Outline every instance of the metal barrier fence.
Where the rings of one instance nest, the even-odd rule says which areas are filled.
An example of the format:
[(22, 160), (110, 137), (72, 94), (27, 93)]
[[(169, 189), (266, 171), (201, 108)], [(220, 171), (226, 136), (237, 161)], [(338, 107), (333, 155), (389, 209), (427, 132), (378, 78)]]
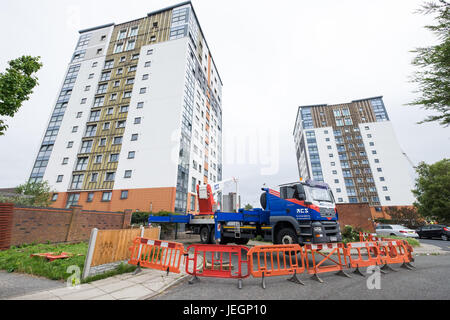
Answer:
[[(351, 268), (355, 268), (354, 273), (364, 276), (360, 269), (361, 267), (380, 266), (380, 271), (385, 274), (388, 270), (397, 271), (389, 265), (400, 264), (402, 268), (411, 269), (415, 268), (410, 264), (414, 260), (412, 256), (413, 249), (406, 241), (402, 240), (385, 239), (381, 241), (369, 241), (349, 243), (308, 244), (302, 247), (298, 244), (286, 245), (274, 245), (256, 246), (249, 249), (245, 246), (213, 245), (196, 244), (188, 247), (186, 251), (181, 243), (152, 240), (139, 237), (134, 241), (134, 245), (130, 249), (132, 253), (129, 263), (143, 267), (177, 273), (181, 273), (181, 264), (185, 261), (185, 272), (193, 277), (189, 282), (190, 284), (199, 281), (199, 277), (206, 277), (238, 279), (238, 289), (242, 289), (242, 280), (250, 276), (257, 278), (262, 278), (262, 288), (266, 288), (265, 277), (293, 275), (289, 280), (298, 284), (303, 284), (297, 276), (305, 272), (312, 274), (312, 278), (322, 283), (324, 282), (318, 275), (323, 273), (336, 272), (336, 274), (351, 278), (345, 271)], [(329, 252), (320, 252), (325, 250)]]
[[(242, 279), (246, 278), (250, 275), (249, 271), (248, 254), (249, 249), (244, 246), (212, 245), (206, 245), (196, 244), (188, 247), (186, 257), (186, 273), (192, 275), (194, 278), (189, 282), (192, 284), (197, 281), (199, 281), (198, 277), (213, 277), (238, 279), (238, 288), (242, 288)], [(233, 258), (235, 259), (237, 265), (233, 265)], [(199, 263), (199, 258), (201, 259), (201, 263)]]

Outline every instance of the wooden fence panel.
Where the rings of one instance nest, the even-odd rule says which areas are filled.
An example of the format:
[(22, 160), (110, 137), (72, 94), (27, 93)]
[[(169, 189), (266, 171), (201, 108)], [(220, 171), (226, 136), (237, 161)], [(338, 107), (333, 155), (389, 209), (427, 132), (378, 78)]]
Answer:
[[(99, 230), (97, 236), (91, 266), (96, 266), (129, 259), (131, 253), (129, 249), (133, 244), (133, 242), (141, 233), (141, 229), (124, 229), (120, 230)], [(159, 239), (160, 237), (160, 228), (146, 228), (144, 232), (144, 238)]]

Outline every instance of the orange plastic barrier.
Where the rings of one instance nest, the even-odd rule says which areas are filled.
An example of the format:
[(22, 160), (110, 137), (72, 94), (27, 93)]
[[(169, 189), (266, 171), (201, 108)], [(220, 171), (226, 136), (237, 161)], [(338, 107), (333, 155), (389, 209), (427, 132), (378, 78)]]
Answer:
[(401, 267), (411, 270), (414, 268), (410, 263), (412, 260), (412, 247), (410, 250), (405, 244), (406, 241), (400, 240), (384, 240), (378, 242), (379, 253), (381, 261), (384, 265), (381, 269), (386, 270), (397, 271), (388, 265), (392, 264), (396, 264), (401, 263)]
[(379, 237), (378, 238), (376, 233), (368, 233), (360, 232), (359, 236), (360, 238), (360, 242), (373, 241), (380, 241), (383, 239)]
[(291, 245), (279, 245), (257, 246), (254, 247), (249, 250), (248, 254), (250, 265), (250, 272), (253, 277), (262, 278), (262, 287), (266, 289), (265, 277), (288, 275), (294, 275), (288, 280), (299, 284), (304, 284), (297, 278), (297, 274), (301, 274), (305, 271), (304, 252), (301, 246), (297, 244)]
[(184, 257), (184, 246), (179, 243), (147, 239), (139, 237), (135, 239), (134, 244), (130, 249), (131, 253), (131, 258), (128, 263), (134, 265), (141, 267), (166, 271), (176, 273), (180, 273), (180, 267), (182, 260)]
[[(321, 273), (332, 272), (337, 271), (337, 274), (350, 278), (350, 276), (344, 272), (344, 269), (347, 268), (347, 258), (345, 250), (345, 247), (343, 243), (331, 243), (327, 244), (308, 244), (304, 246), (305, 251), (306, 269), (309, 274), (313, 274), (313, 278), (323, 284), (323, 280), (317, 275)], [(319, 251), (324, 249), (332, 249), (330, 253), (326, 254), (319, 252)], [(312, 265), (310, 265), (309, 258), (309, 253), (311, 253)], [(330, 265), (323, 265), (327, 261), (333, 263)], [(316, 261), (316, 257), (320, 258), (321, 255), (322, 259)], [(333, 259), (333, 255), (336, 255), (337, 257)]]
[[(191, 284), (199, 280), (198, 277), (208, 277), (229, 278), (238, 279), (238, 288), (242, 289), (242, 279), (249, 277), (249, 264), (247, 256), (249, 249), (244, 246), (218, 245), (196, 244), (187, 247), (186, 268), (186, 273), (193, 276), (189, 283)], [(201, 263), (198, 261), (200, 257)], [(243, 268), (245, 264), (247, 268)]]
[[(362, 267), (381, 265), (382, 262), (379, 254), (379, 250), (378, 246), (376, 242), (355, 242), (353, 243), (347, 243), (347, 246), (345, 250), (345, 254), (349, 261), (349, 266), (355, 269), (354, 273), (364, 276), (364, 275), (359, 268)], [(352, 257), (352, 249), (357, 252), (357, 258)], [(367, 254), (367, 258), (363, 258), (366, 256)]]

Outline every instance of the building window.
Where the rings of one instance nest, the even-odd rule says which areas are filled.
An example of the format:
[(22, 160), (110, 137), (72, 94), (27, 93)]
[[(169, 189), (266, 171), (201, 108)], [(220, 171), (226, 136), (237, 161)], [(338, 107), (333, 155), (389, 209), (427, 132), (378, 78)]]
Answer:
[(140, 109), (144, 107), (144, 102), (139, 102), (137, 105), (137, 109)]
[(145, 94), (146, 93), (146, 89), (148, 88), (141, 88), (140, 90), (140, 94)]
[(152, 55), (153, 53), (153, 49), (150, 49), (147, 51), (147, 55)]
[(107, 172), (105, 177), (105, 181), (109, 182), (114, 181), (115, 177), (115, 172)]
[(104, 69), (106, 70), (108, 69), (112, 69), (114, 66), (114, 60), (108, 60), (110, 61), (106, 61), (104, 65)]
[(135, 40), (129, 40), (127, 44), (126, 51), (129, 51), (134, 50), (136, 42)]
[(147, 61), (146, 63), (145, 61), (144, 67), (150, 67), (151, 65), (151, 61)]
[(391, 201), (391, 200), (390, 196), (385, 196), (386, 201)]
[(149, 74), (144, 74), (142, 78), (142, 80), (148, 80), (149, 76)]
[(126, 80), (126, 85), (130, 85), (134, 84), (134, 80), (136, 80), (134, 78), (130, 78)]
[(94, 193), (88, 193), (87, 200), (85, 201), (89, 202), (92, 202), (94, 197)]
[(114, 111), (114, 108), (108, 108), (106, 115), (113, 115)]
[(135, 157), (135, 151), (130, 151), (128, 155), (128, 159), (134, 159)]
[(57, 181), (55, 182), (60, 183), (63, 181), (63, 175), (59, 175), (57, 178)]
[(111, 154), (110, 157), (109, 162), (117, 162), (119, 158), (119, 154)]
[(103, 124), (103, 130), (109, 130), (110, 128), (110, 122), (107, 122)]
[(193, 195), (191, 195), (190, 207), (191, 211), (195, 211), (195, 207), (196, 197)]
[(82, 116), (82, 112), (78, 112), (77, 115), (76, 119), (77, 118), (81, 118)]
[(126, 191), (122, 191), (121, 194), (121, 198), (122, 200), (127, 199), (128, 199), (128, 193), (130, 192)]
[(384, 177), (380, 177), (380, 181), (385, 181), (385, 178)]
[(87, 153), (91, 152), (93, 141), (91, 140), (87, 140), (89, 141), (83, 141), (82, 146), (80, 152), (81, 153)]
[(97, 67), (98, 63), (99, 62), (93, 62), (92, 67), (93, 68)]
[(117, 69), (116, 75), (122, 75), (123, 73), (123, 68), (118, 68), (120, 69)]
[(101, 138), (99, 144), (100, 147), (102, 147), (106, 146), (106, 143), (107, 139), (105, 138)]
[(93, 79), (93, 78), (95, 74), (94, 73), (90, 73), (92, 74), (89, 74), (88, 79)]
[(132, 174), (132, 170), (126, 170), (124, 176), (124, 178), (131, 178)]
[(70, 194), (67, 201), (66, 207), (69, 208), (72, 206), (77, 205), (79, 200), (80, 194)]
[(120, 113), (124, 113), (128, 112), (129, 108), (128, 106), (122, 106), (120, 109)]
[(67, 165), (68, 164), (69, 158), (63, 158), (62, 166), (63, 165)]
[(138, 134), (133, 134), (131, 138), (131, 141), (137, 141), (138, 139)]
[(82, 187), (83, 182), (84, 178), (84, 174), (81, 174), (77, 175), (73, 175), (71, 186), (71, 189), (77, 190), (75, 189), (81, 189)]
[(133, 72), (137, 70), (137, 65), (133, 65), (135, 66), (130, 66), (128, 72), (130, 72), (128, 73)]
[(52, 196), (51, 202), (52, 200), (53, 202), (57, 201), (58, 197), (58, 194), (56, 193), (55, 192)]
[(68, 149), (73, 147), (73, 143), (75, 143), (73, 141), (69, 141), (67, 147)]
[(117, 121), (116, 126), (116, 128), (125, 128), (126, 121), (124, 120), (120, 120), (122, 121)]
[(117, 43), (114, 50), (114, 53), (119, 53), (123, 51), (123, 48), (124, 44), (122, 43)]
[(86, 104), (87, 100), (87, 98), (84, 98), (82, 99), (80, 104)]
[(384, 191), (388, 191), (388, 190), (387, 186), (383, 186), (382, 189)]
[(140, 54), (133, 54), (132, 56), (132, 60), (136, 60), (139, 59)]
[(141, 117), (137, 117), (139, 118), (135, 118), (134, 124), (141, 124)]
[(130, 98), (132, 93), (131, 91), (126, 91), (128, 92), (124, 92), (123, 98)]
[(94, 183), (97, 182), (98, 177), (98, 173), (92, 173), (91, 176), (91, 178), (90, 182)]
[(118, 145), (116, 144), (121, 144), (122, 142), (122, 137), (114, 137), (113, 144)]
[(112, 192), (103, 192), (102, 199), (103, 202), (107, 202), (111, 201), (112, 196)]
[(86, 170), (88, 163), (88, 157), (81, 157), (83, 158), (78, 158), (78, 160), (76, 166), (75, 171), (82, 171)]
[(95, 163), (97, 164), (102, 163), (103, 155), (97, 155), (96, 158)]

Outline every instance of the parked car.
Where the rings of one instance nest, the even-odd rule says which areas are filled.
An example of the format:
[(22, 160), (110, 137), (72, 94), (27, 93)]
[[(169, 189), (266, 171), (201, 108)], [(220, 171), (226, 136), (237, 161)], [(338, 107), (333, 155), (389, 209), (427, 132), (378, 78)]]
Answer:
[(418, 238), (419, 236), (415, 231), (404, 226), (400, 225), (388, 225), (384, 224), (386, 225), (380, 225), (376, 227), (376, 231), (377, 235), (382, 236), (392, 236), (407, 237)]
[(428, 225), (418, 228), (417, 232), (420, 238), (428, 238), (430, 239), (435, 238), (439, 238), (445, 241), (446, 241), (450, 240), (450, 228), (449, 226), (441, 225)]

